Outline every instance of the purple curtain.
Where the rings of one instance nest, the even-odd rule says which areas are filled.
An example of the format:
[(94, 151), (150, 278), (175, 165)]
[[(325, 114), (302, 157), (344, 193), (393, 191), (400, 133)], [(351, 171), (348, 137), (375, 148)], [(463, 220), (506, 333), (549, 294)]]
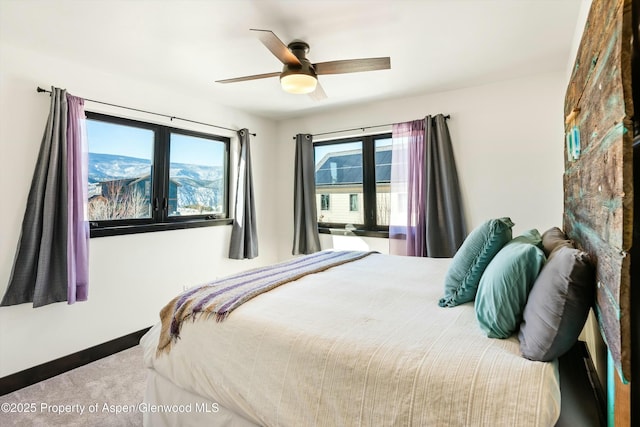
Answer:
[(460, 246), (466, 236), (466, 229), (456, 168), (449, 131), (444, 116), (440, 114), (433, 117), (393, 125), (393, 140), (391, 186), (391, 218), (389, 230), (389, 249), (391, 254), (414, 256), (443, 257), (452, 257)]
[(392, 131), (393, 144), (392, 151), (391, 196), (391, 212), (389, 234), (390, 253), (399, 255), (418, 256), (424, 256), (423, 251), (425, 235), (425, 204), (424, 181), (425, 155), (425, 131), (424, 120), (416, 120), (410, 122), (394, 124)]
[(87, 197), (87, 156), (84, 126), (84, 112), (82, 99), (68, 95), (64, 89), (52, 88), (50, 111), (42, 141), (28, 197), (20, 236), (8, 287), (0, 305), (5, 306), (31, 302), (34, 308), (66, 300), (69, 304), (87, 299), (88, 255), (89, 230), (85, 217)]
[(88, 150), (86, 138), (84, 99), (67, 94), (68, 110), (67, 139), (67, 174), (68, 200), (67, 259), (68, 282), (67, 287), (67, 301), (69, 305), (77, 301), (86, 301), (88, 296), (88, 250), (90, 234), (86, 211), (88, 196), (87, 192), (88, 176)]

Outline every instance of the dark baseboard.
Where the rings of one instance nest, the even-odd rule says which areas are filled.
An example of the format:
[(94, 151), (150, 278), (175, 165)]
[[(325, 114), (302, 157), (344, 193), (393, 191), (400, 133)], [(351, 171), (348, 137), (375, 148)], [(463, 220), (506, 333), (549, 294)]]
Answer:
[(555, 427), (572, 427), (578, 425), (586, 427), (603, 427), (607, 426), (605, 393), (598, 379), (596, 370), (585, 342), (579, 340), (568, 352), (559, 358), (559, 366), (561, 397), (561, 415)]
[(89, 348), (19, 372), (0, 378), (0, 396), (4, 395), (55, 376), (111, 355), (135, 346), (139, 344), (140, 338), (151, 328), (149, 327)]

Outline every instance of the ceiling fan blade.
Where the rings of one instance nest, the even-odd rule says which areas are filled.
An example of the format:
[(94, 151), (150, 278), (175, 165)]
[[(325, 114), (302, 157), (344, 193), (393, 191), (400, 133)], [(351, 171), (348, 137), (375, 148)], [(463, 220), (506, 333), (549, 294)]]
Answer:
[(256, 32), (260, 40), (270, 52), (280, 60), (283, 64), (300, 66), (302, 64), (299, 60), (279, 38), (270, 30), (249, 29)]
[(369, 58), (332, 61), (313, 64), (317, 75), (330, 74), (337, 74), (368, 71), (390, 69), (390, 57), (382, 57), (378, 58)]
[(316, 89), (312, 92), (308, 94), (314, 101), (321, 101), (327, 98), (327, 96), (324, 90), (319, 81), (318, 80), (316, 87)]
[(280, 76), (281, 72), (272, 72), (274, 73), (269, 73), (254, 75), (247, 76), (234, 78), (221, 80), (216, 81), (216, 83), (231, 83), (244, 81), (260, 79), (273, 77)]

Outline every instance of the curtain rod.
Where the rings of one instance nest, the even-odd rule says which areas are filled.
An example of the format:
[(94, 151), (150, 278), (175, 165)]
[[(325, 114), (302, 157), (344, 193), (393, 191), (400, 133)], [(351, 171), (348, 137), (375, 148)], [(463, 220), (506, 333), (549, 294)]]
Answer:
[[(375, 125), (370, 126), (360, 127), (348, 129), (319, 133), (311, 135), (314, 136), (312, 137), (327, 135), (337, 133), (347, 132), (351, 131), (360, 130), (364, 132), (367, 129), (373, 128), (382, 127), (392, 126), (395, 123), (391, 123), (387, 124)], [(444, 118), (446, 119), (450, 119), (450, 115), (445, 115)], [(294, 141), (297, 138), (293, 137)]]
[[(238, 130), (216, 125), (182, 118), (154, 112), (134, 108), (106, 102), (83, 98), (86, 101), (116, 107), (121, 108), (153, 115), (165, 117), (170, 119), (170, 121), (177, 120), (208, 126), (226, 130), (236, 132), (238, 132)], [(38, 86), (37, 91), (38, 93), (45, 92), (51, 95), (51, 91), (42, 88)], [(254, 133), (249, 133), (254, 137), (257, 135)]]

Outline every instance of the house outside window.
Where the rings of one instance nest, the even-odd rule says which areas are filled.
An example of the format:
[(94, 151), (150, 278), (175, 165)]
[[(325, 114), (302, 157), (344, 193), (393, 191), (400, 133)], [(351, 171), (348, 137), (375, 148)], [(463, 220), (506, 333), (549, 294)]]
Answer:
[(229, 150), (230, 138), (194, 132), (100, 114), (87, 112), (87, 131), (89, 156), (88, 185), (88, 218), (90, 222), (92, 237), (224, 224), (228, 223)]
[[(388, 233), (389, 213), (391, 154), (391, 134), (382, 134), (361, 137), (314, 142), (316, 193), (316, 199), (318, 211), (318, 224), (321, 232), (326, 232), (332, 228), (343, 228), (348, 224), (353, 224), (361, 234), (384, 235)], [(331, 196), (331, 207), (325, 206), (325, 197), (328, 201), (328, 196)]]

